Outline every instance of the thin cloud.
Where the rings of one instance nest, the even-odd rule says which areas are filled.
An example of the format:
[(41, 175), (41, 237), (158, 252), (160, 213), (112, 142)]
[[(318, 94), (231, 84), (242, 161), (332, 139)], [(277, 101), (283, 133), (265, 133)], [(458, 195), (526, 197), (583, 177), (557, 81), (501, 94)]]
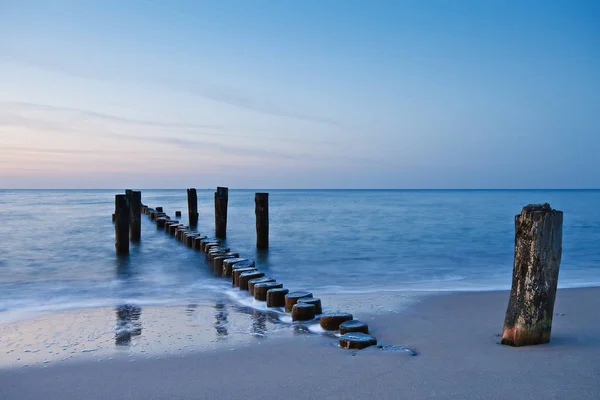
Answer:
[[(200, 136), (222, 138), (235, 138), (254, 139), (257, 137), (249, 134), (232, 133), (229, 128), (222, 125), (198, 124), (193, 123), (161, 122), (149, 120), (140, 120), (105, 114), (87, 110), (24, 102), (14, 102), (0, 101), (0, 103), (5, 109), (4, 113), (0, 109), (0, 124), (20, 124), (25, 125), (31, 122), (32, 119), (13, 115), (8, 115), (5, 110), (10, 107), (28, 110), (40, 110), (48, 112), (59, 112), (68, 113), (86, 118), (95, 118), (114, 123), (122, 124), (133, 126), (142, 126), (156, 128), (164, 128), (171, 131), (175, 130), (189, 133)], [(291, 143), (299, 143), (336, 144), (335, 142), (320, 140), (289, 138), (266, 136), (262, 135), (259, 139)], [(211, 130), (214, 132), (207, 132), (204, 130)]]
[(336, 121), (320, 116), (298, 113), (287, 110), (268, 101), (261, 101), (229, 91), (223, 88), (213, 87), (211, 88), (197, 83), (187, 82), (184, 84), (169, 82), (164, 85), (176, 88), (181, 91), (202, 97), (211, 100), (243, 109), (270, 115), (280, 117), (292, 118), (334, 126), (340, 128), (345, 128), (342, 124)]
[(223, 129), (223, 126), (216, 125), (170, 122), (162, 122), (147, 120), (140, 120), (105, 114), (87, 110), (66, 107), (62, 107), (24, 102), (12, 102), (0, 101), (0, 104), (7, 106), (17, 106), (32, 110), (59, 111), (77, 114), (86, 117), (91, 117), (124, 124), (135, 125), (143, 125), (157, 127), (188, 129), (208, 129), (219, 130)]
[[(252, 97), (233, 92), (222, 87), (211, 87), (194, 82), (163, 81), (162, 85), (166, 88), (199, 96), (209, 100), (232, 106), (246, 110), (274, 116), (290, 118), (334, 126), (340, 128), (345, 128), (343, 124), (327, 117), (294, 112), (286, 109), (271, 102), (258, 100)], [(86, 79), (115, 80), (115, 76), (109, 79), (75, 71), (67, 66), (46, 62), (48, 61), (41, 62), (25, 55), (16, 53), (0, 47), (0, 52), (4, 52), (4, 58), (14, 62), (24, 63), (48, 70), (61, 72), (72, 76)], [(135, 82), (149, 85), (156, 85), (156, 82)], [(131, 82), (134, 79), (129, 78), (121, 81)]]

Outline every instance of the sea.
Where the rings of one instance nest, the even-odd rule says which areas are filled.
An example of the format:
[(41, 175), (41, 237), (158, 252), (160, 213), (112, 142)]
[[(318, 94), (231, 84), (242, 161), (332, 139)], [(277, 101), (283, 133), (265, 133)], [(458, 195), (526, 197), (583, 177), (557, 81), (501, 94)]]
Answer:
[[(510, 288), (513, 264), (514, 240), (514, 217), (526, 204), (547, 202), (564, 213), (563, 250), (559, 281), (560, 288), (600, 286), (600, 190), (240, 190), (230, 189), (226, 246), (255, 262), (265, 274), (278, 280), (291, 290), (309, 290), (316, 294), (353, 294), (442, 291), (490, 291)], [(141, 243), (131, 245), (129, 257), (119, 257), (115, 254), (113, 214), (115, 194), (124, 193), (123, 189), (113, 190), (0, 190), (0, 322), (23, 318), (35, 314), (98, 307), (112, 307), (119, 304), (146, 305), (185, 305), (212, 299), (231, 291), (231, 282), (214, 276), (207, 268), (204, 256), (176, 241), (143, 215)], [(171, 190), (142, 190), (142, 202), (152, 207), (161, 206), (174, 219), (176, 211), (182, 211), (181, 222), (187, 224), (187, 198), (185, 189)], [(258, 191), (269, 191), (270, 246), (267, 251), (257, 251), (253, 193)], [(199, 218), (197, 231), (210, 236), (214, 235), (214, 189), (198, 190)]]

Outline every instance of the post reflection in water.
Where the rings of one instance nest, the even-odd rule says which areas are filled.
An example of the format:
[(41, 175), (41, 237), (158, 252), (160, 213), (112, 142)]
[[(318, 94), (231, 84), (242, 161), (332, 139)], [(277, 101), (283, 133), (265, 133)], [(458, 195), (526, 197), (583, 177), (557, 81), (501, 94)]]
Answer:
[(122, 256), (118, 256), (115, 260), (117, 277), (122, 280), (125, 280), (129, 278), (133, 275), (131, 268), (131, 261), (128, 255)]
[(217, 302), (215, 305), (215, 315), (216, 321), (214, 324), (217, 334), (217, 339), (221, 339), (225, 338), (228, 334), (227, 326), (228, 320), (227, 321), (228, 315), (227, 309), (225, 304), (221, 302)]
[(121, 305), (116, 308), (117, 321), (115, 329), (115, 344), (118, 346), (129, 346), (133, 337), (141, 335), (142, 330), (140, 318), (141, 316), (141, 308), (133, 305)]
[(300, 325), (294, 325), (294, 334), (304, 335), (305, 334), (309, 334), (310, 332), (307, 326), (298, 324)]
[(258, 337), (262, 337), (266, 336), (267, 329), (266, 320), (267, 322), (267, 317), (265, 313), (260, 311), (254, 310), (252, 313), (252, 334)]
[(197, 304), (189, 304), (186, 308), (185, 312), (187, 316), (192, 317), (193, 317), (194, 313), (196, 310), (198, 306)]
[(269, 263), (268, 254), (269, 254), (267, 249), (257, 249), (256, 252), (256, 261), (257, 265), (262, 266), (262, 268), (268, 270), (268, 267)]

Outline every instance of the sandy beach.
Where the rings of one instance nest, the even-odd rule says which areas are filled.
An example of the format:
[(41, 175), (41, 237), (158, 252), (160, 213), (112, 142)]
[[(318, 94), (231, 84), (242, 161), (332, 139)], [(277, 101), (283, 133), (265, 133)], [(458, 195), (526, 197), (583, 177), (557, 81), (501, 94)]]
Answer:
[[(416, 303), (397, 312), (365, 313), (358, 316), (366, 321), (384, 349), (372, 348), (360, 351), (343, 350), (336, 347), (334, 338), (317, 334), (274, 334), (267, 340), (246, 342), (232, 349), (226, 346), (159, 358), (132, 358), (117, 355), (112, 359), (74, 361), (56, 365), (4, 368), (0, 373), (0, 399), (110, 399), (266, 398), (275, 397), (298, 398), (336, 397), (371, 398), (536, 399), (595, 399), (600, 391), (600, 309), (598, 305), (599, 288), (561, 289), (557, 296), (551, 344), (522, 348), (511, 348), (498, 344), (509, 292), (440, 293), (415, 298)], [(419, 355), (413, 356), (396, 346), (403, 346), (415, 350)]]

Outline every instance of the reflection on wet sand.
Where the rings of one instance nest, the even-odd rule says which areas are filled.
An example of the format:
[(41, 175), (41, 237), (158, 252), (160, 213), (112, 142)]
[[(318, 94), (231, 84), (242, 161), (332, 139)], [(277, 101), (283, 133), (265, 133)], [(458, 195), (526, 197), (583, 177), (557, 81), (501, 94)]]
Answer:
[(294, 333), (303, 335), (304, 334), (310, 334), (310, 331), (308, 327), (304, 325), (295, 325), (293, 326), (294, 330)]
[(131, 261), (129, 256), (125, 256), (117, 256), (115, 260), (116, 262), (116, 272), (118, 279), (125, 280), (132, 277), (134, 275), (131, 266)]
[(140, 318), (141, 314), (141, 308), (133, 305), (121, 305), (116, 308), (117, 323), (115, 329), (115, 344), (118, 346), (129, 346), (131, 343), (132, 337), (141, 335), (142, 331)]
[(227, 326), (228, 320), (227, 321), (228, 315), (227, 309), (225, 303), (221, 302), (217, 302), (215, 305), (215, 315), (216, 321), (214, 324), (217, 334), (217, 339), (221, 339), (225, 338), (228, 334)]
[(252, 326), (251, 331), (254, 336), (265, 337), (267, 332), (267, 327), (266, 323), (267, 319), (267, 315), (261, 311), (253, 310), (252, 315), (251, 313), (252, 319)]

